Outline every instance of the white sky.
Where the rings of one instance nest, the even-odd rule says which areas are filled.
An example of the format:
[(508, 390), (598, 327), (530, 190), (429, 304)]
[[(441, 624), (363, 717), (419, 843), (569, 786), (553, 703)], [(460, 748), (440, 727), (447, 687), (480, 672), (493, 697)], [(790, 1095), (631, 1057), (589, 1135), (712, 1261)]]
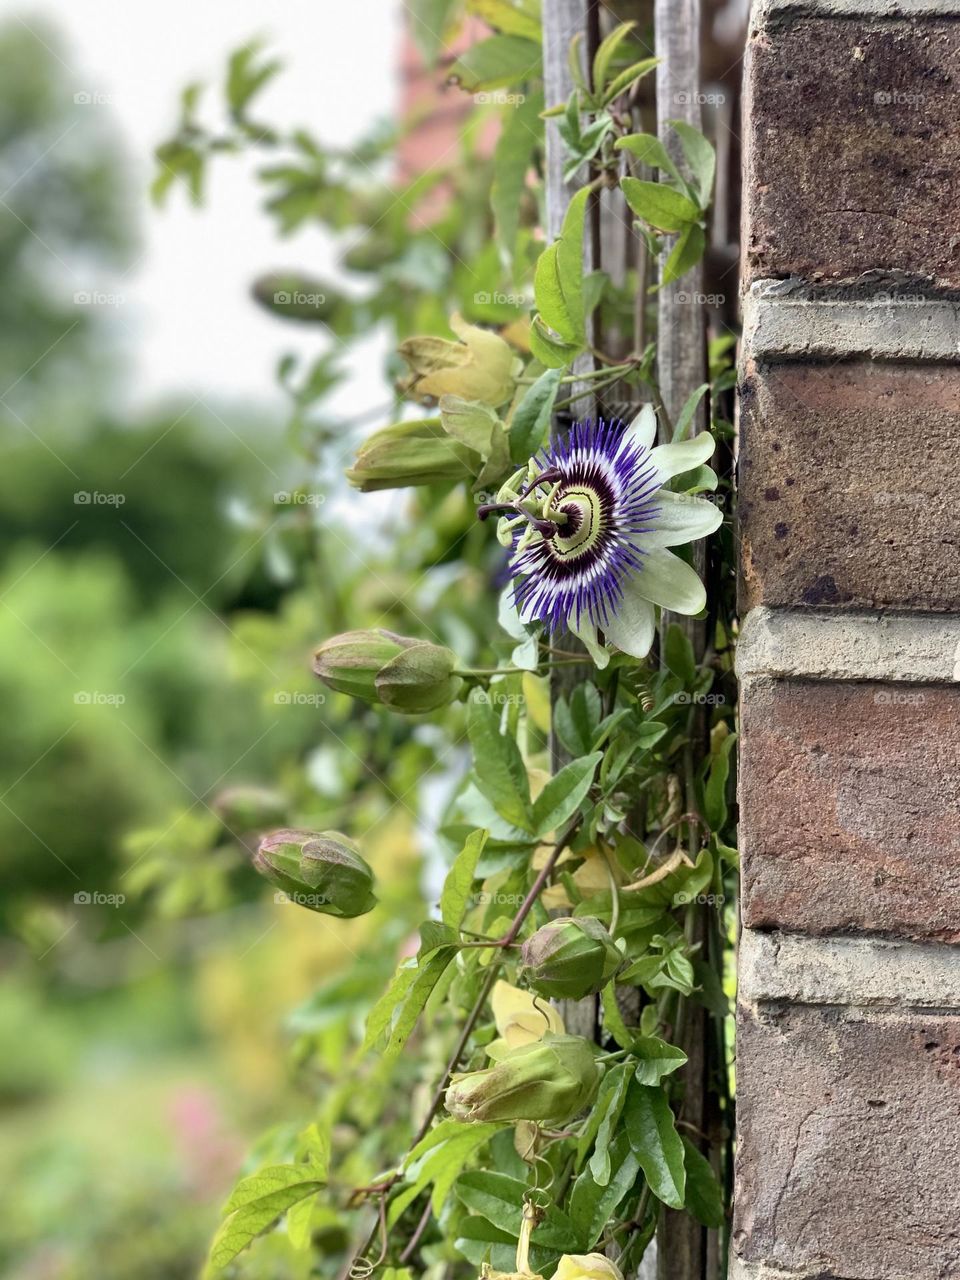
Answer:
[[(229, 51), (258, 34), (287, 65), (257, 101), (256, 117), (281, 127), (303, 124), (328, 143), (348, 143), (395, 110), (399, 20), (398, 0), (259, 0), (166, 0), (160, 5), (137, 0), (43, 0), (35, 5), (0, 2), (0, 16), (32, 24), (44, 18), (61, 33), (67, 51), (65, 76), (74, 90), (102, 96), (80, 110), (109, 110), (126, 143), (143, 254), (123, 281), (84, 281), (76, 287), (123, 294), (116, 340), (126, 342), (130, 370), (129, 401), (140, 406), (163, 398), (201, 395), (223, 405), (278, 407), (281, 401), (273, 380), (277, 359), (288, 350), (315, 355), (331, 340), (325, 328), (302, 328), (271, 318), (249, 299), (249, 282), (264, 271), (289, 267), (329, 278), (332, 254), (321, 230), (309, 229), (280, 242), (272, 219), (260, 209), (262, 194), (251, 180), (251, 166), (225, 155), (212, 168), (204, 207), (196, 211), (177, 190), (161, 212), (151, 207), (145, 192), (153, 173), (152, 149), (173, 131), (180, 89), (191, 80), (220, 81)], [(379, 367), (383, 348), (376, 342), (353, 366)], [(370, 385), (363, 401), (381, 396)]]

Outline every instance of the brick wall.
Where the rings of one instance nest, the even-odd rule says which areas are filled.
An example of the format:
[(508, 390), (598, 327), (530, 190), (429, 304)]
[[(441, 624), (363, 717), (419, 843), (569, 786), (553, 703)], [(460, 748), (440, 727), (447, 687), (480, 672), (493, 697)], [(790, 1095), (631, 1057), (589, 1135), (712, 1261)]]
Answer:
[(740, 781), (743, 922), (738, 1019), (738, 1156), (732, 1280), (954, 1280), (960, 1273), (960, 541), (960, 2), (949, 0), (769, 0), (755, 5), (746, 64), (744, 224), (744, 339), (741, 360), (741, 736)]

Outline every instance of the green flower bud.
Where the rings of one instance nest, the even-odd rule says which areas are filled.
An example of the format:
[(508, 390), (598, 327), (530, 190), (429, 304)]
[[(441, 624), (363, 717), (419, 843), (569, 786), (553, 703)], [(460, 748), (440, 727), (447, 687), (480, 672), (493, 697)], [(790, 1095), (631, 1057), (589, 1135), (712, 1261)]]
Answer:
[(454, 483), (477, 476), (482, 468), (482, 458), (472, 448), (448, 435), (438, 418), (397, 423), (376, 432), (361, 445), (354, 466), (345, 473), (350, 483), (363, 492), (440, 483)]
[(537, 993), (552, 999), (580, 999), (598, 992), (615, 974), (622, 964), (623, 956), (603, 924), (593, 916), (558, 918), (544, 925), (525, 942), (521, 950), (521, 975)]
[(339, 832), (318, 833), (300, 829), (281, 829), (263, 837), (254, 858), (254, 867), (291, 900), (309, 909), (343, 918), (351, 918), (367, 913), (375, 904), (373, 871)]
[(446, 1109), (458, 1120), (471, 1122), (531, 1120), (560, 1125), (573, 1118), (591, 1101), (598, 1083), (599, 1074), (590, 1044), (582, 1036), (547, 1036), (542, 1040), (511, 1050), (487, 1070), (454, 1074), (445, 1096)]
[(384, 630), (350, 632), (331, 638), (315, 652), (314, 672), (331, 688), (372, 703), (380, 703), (406, 715), (427, 712), (449, 704), (458, 693), (463, 681), (453, 674), (457, 656), (447, 647), (402, 637)]

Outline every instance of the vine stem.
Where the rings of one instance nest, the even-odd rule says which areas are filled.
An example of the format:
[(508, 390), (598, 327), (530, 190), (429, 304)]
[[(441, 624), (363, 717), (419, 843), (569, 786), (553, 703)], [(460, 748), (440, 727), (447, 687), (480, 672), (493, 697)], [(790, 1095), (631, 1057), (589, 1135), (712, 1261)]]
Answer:
[[(532, 885), (505, 935), (501, 938), (485, 945), (500, 950), (488, 966), (488, 971), (433, 1095), (430, 1105), (410, 1146), (411, 1151), (423, 1140), (439, 1110), (448, 1084), (461, 1058), (495, 984), (505, 951), (514, 945), (525, 920), (530, 913), (561, 855), (565, 851), (577, 830), (580, 820), (578, 815), (558, 840)], [(405, 1262), (412, 1255), (430, 1219), (432, 1206), (428, 1203), (413, 1235), (404, 1250), (401, 1260)], [(380, 1217), (365, 1242), (355, 1255), (345, 1275), (351, 1275), (371, 1246), (380, 1229)], [(387, 1195), (400, 1178), (400, 1174), (396, 1173), (379, 1188), (381, 1212)]]

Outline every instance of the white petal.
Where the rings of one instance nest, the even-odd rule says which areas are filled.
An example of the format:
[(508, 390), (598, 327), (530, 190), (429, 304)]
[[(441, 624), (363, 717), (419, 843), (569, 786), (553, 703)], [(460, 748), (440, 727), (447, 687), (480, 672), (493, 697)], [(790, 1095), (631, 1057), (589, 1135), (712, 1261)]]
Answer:
[(631, 444), (640, 445), (647, 449), (652, 449), (656, 441), (657, 427), (657, 420), (655, 410), (650, 403), (644, 405), (638, 414), (627, 427), (624, 436)]
[(638, 658), (646, 657), (652, 647), (655, 631), (655, 614), (653, 605), (642, 594), (638, 588), (636, 578), (624, 583), (624, 596), (614, 616), (610, 617), (604, 629), (607, 637), (623, 652)]
[(636, 544), (643, 549), (670, 547), (693, 541), (705, 537), (717, 529), (722, 522), (723, 516), (718, 506), (711, 502), (688, 495), (680, 495), (662, 489), (656, 496), (659, 511), (646, 522), (653, 528), (651, 532), (636, 536)]
[(633, 586), (648, 600), (672, 611), (689, 615), (697, 614), (705, 607), (706, 595), (704, 587), (695, 571), (671, 552), (665, 549), (654, 549), (643, 557), (641, 568), (633, 579)]
[(605, 669), (610, 660), (610, 653), (599, 643), (596, 627), (585, 614), (582, 614), (579, 623), (569, 622), (570, 629), (584, 644), (598, 669)]
[(693, 469), (708, 460), (714, 452), (715, 442), (710, 432), (702, 432), (692, 440), (658, 446), (651, 451), (651, 459), (657, 469), (659, 477), (658, 483), (662, 484), (673, 477)]

